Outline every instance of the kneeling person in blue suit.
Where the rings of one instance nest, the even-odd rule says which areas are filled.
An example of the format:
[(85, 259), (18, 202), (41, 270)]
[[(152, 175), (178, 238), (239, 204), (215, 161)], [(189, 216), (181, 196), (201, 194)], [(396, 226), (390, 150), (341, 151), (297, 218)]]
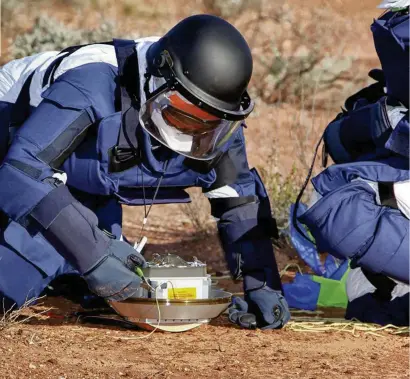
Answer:
[(367, 321), (382, 323), (409, 324), (409, 242), (410, 195), (409, 152), (409, 2), (401, 9), (393, 9), (395, 1), (385, 0), (381, 6), (391, 8), (372, 24), (371, 28), (377, 53), (383, 70), (371, 70), (370, 75), (377, 82), (353, 95), (346, 101), (345, 109), (327, 128), (324, 135), (325, 147), (335, 163), (312, 180), (316, 196), (310, 208), (298, 219), (309, 227), (320, 251), (328, 252), (341, 259), (349, 259), (355, 269), (348, 278), (348, 293), (350, 301), (346, 317), (355, 317)]
[(277, 231), (266, 191), (256, 171), (248, 167), (243, 130), (244, 120), (253, 110), (253, 104), (246, 90), (252, 73), (252, 57), (246, 41), (232, 25), (215, 16), (199, 15), (183, 20), (161, 38), (148, 38), (135, 41), (123, 40), (68, 48), (61, 52), (46, 52), (8, 63), (0, 71), (0, 215), (0, 296), (10, 304), (22, 305), (26, 299), (39, 296), (52, 279), (68, 273), (78, 273), (84, 278), (92, 292), (106, 300), (123, 300), (135, 295), (141, 280), (134, 272), (136, 266), (144, 266), (144, 258), (121, 238), (122, 205), (188, 202), (189, 198), (184, 189), (194, 186), (201, 187), (211, 204), (212, 215), (218, 219), (219, 234), (230, 270), (235, 278), (243, 277), (245, 298), (232, 320), (244, 327), (280, 328), (289, 320), (289, 311), (284, 299), (271, 241)]

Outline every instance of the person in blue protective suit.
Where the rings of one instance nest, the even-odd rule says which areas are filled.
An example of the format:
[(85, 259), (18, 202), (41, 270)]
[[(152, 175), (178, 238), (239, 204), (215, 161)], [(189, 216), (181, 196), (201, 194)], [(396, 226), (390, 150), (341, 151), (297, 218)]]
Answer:
[(39, 296), (50, 281), (64, 274), (76, 273), (82, 276), (93, 293), (107, 300), (123, 300), (137, 293), (141, 280), (134, 269), (145, 264), (144, 258), (121, 237), (121, 205), (137, 205), (186, 202), (190, 199), (184, 189), (194, 186), (202, 188), (211, 205), (213, 216), (218, 219), (219, 234), (233, 278), (243, 278), (245, 297), (232, 308), (230, 319), (243, 327), (280, 328), (289, 320), (289, 310), (284, 299), (271, 241), (276, 232), (267, 193), (255, 169), (248, 168), (243, 130), (244, 120), (255, 107), (246, 90), (252, 71), (252, 56), (246, 41), (234, 27), (220, 18), (208, 15), (197, 15), (182, 20), (163, 37), (109, 42), (68, 48), (61, 52), (46, 52), (9, 63), (0, 70), (0, 211), (0, 295), (10, 304), (22, 305), (26, 299)]
[[(409, 229), (410, 207), (409, 152), (409, 9), (408, 5), (402, 9), (388, 9), (371, 27), (377, 52), (383, 70), (371, 70), (370, 75), (377, 82), (351, 96), (346, 102), (344, 110), (327, 127), (324, 134), (325, 158), (328, 153), (335, 163), (321, 173), (312, 180), (315, 195), (309, 209), (298, 218), (307, 226), (315, 239), (319, 251), (331, 253), (338, 258), (351, 260), (352, 267), (360, 270), (351, 274), (352, 283), (349, 292), (350, 303), (347, 312), (347, 318), (355, 317), (370, 322), (408, 324), (409, 289)], [(389, 8), (393, 2), (385, 1), (382, 5)], [(362, 288), (369, 288), (364, 293)]]

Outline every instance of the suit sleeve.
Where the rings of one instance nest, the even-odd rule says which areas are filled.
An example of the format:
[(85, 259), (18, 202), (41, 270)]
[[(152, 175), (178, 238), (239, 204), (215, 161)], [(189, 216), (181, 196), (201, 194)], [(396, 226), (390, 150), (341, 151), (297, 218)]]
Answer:
[[(34, 221), (43, 229), (45, 237), (80, 271), (85, 271), (105, 247), (107, 242), (97, 231), (97, 219), (93, 213), (74, 200), (68, 189), (56, 176), (65, 157), (72, 153), (86, 137), (87, 131), (99, 120), (114, 111), (114, 71), (110, 66), (103, 64), (89, 64), (71, 70), (64, 74), (47, 90), (42, 95), (44, 99), (15, 135), (5, 158), (0, 167), (0, 208), (10, 219), (26, 226)], [(76, 258), (78, 254), (86, 257), (82, 260)], [(75, 234), (79, 239), (73, 238)]]
[(353, 265), (362, 267), (376, 273), (381, 273), (398, 280), (409, 283), (409, 222), (400, 210), (381, 205), (378, 201), (376, 191), (364, 181), (354, 181), (328, 193), (314, 204), (308, 211), (299, 218), (302, 223), (306, 224), (314, 237), (319, 251), (328, 252), (342, 259), (351, 259)]
[(277, 236), (277, 230), (275, 221), (272, 216), (268, 195), (256, 169), (249, 169), (247, 160), (244, 135), (241, 128), (232, 144), (215, 169), (217, 178), (213, 186), (205, 192), (205, 196), (210, 200), (212, 215), (218, 219), (218, 229), (220, 239), (230, 271), (235, 279), (243, 277), (245, 290), (258, 288), (266, 284), (276, 290), (281, 290), (281, 284), (276, 262), (273, 252), (272, 237)]

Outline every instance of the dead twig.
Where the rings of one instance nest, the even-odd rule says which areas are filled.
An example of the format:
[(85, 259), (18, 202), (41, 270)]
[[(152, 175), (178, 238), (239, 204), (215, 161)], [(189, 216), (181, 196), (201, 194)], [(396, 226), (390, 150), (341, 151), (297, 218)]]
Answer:
[[(0, 332), (4, 330), (13, 326), (19, 325), (27, 322), (34, 318), (38, 319), (46, 317), (49, 318), (45, 314), (52, 310), (52, 307), (47, 308), (36, 313), (32, 308), (32, 307), (37, 301), (42, 299), (43, 297), (35, 298), (27, 299), (23, 305), (20, 308), (16, 308), (16, 304), (14, 304), (8, 309), (5, 308), (5, 301), (3, 297), (3, 312), (2, 316), (0, 320)], [(28, 310), (29, 314), (25, 314)]]

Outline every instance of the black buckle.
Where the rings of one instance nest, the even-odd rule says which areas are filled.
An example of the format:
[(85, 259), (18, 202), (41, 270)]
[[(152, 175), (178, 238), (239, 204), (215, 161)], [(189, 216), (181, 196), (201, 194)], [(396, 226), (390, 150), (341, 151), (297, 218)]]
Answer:
[(117, 146), (115, 146), (109, 150), (108, 154), (110, 159), (109, 166), (109, 172), (121, 172), (136, 166), (141, 162), (141, 158), (133, 148), (124, 148)]
[(9, 223), (9, 218), (4, 212), (0, 210), (0, 230), (5, 230)]

